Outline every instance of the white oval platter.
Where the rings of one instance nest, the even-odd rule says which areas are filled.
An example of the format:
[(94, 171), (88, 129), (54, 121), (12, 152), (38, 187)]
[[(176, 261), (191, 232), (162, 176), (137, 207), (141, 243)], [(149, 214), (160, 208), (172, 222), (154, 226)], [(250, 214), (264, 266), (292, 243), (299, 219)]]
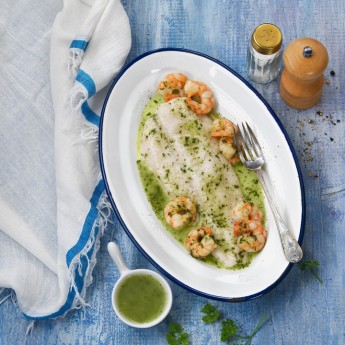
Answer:
[(285, 131), (276, 115), (267, 103), (256, 90), (235, 72), (217, 60), (196, 52), (179, 49), (161, 49), (144, 54), (133, 61), (120, 72), (111, 86), (102, 111), (99, 141), (99, 150), (102, 174), (110, 200), (123, 227), (129, 236), (146, 257), (164, 274), (173, 281), (191, 291), (209, 298), (234, 302), (248, 300), (262, 295), (272, 289), (285, 277), (292, 265), (287, 262), (284, 256), (275, 224), (268, 206), (266, 204), (268, 238), (265, 246), (248, 268), (235, 271), (216, 268), (193, 258), (186, 251), (164, 228), (155, 215), (146, 197), (140, 178), (136, 162), (136, 142), (139, 123), (144, 106), (155, 92), (159, 82), (167, 73), (180, 71), (192, 79), (201, 81), (211, 87), (216, 97), (218, 111), (236, 123), (246, 121), (253, 126), (260, 142), (267, 162), (264, 173), (269, 181), (269, 185), (283, 217), (300, 244), (303, 238), (305, 211), (303, 184), (295, 153)]

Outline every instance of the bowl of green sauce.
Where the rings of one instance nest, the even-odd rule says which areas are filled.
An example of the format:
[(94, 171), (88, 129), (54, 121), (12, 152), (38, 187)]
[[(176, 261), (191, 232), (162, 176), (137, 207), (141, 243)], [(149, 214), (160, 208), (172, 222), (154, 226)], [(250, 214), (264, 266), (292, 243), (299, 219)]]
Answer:
[(156, 325), (164, 319), (168, 314), (171, 308), (172, 302), (172, 294), (170, 286), (164, 278), (159, 274), (151, 270), (143, 269), (130, 270), (126, 265), (122, 257), (118, 247), (114, 242), (108, 242), (108, 251), (110, 255), (120, 272), (120, 277), (113, 288), (112, 297), (112, 305), (115, 312), (122, 321), (130, 326), (138, 328), (148, 328)]

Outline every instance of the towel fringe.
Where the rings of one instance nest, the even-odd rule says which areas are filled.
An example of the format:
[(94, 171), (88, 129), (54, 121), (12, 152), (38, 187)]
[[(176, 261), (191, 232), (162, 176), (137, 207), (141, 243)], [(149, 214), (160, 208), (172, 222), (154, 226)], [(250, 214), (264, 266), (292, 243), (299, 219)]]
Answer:
[(81, 45), (73, 46), (69, 48), (68, 69), (68, 74), (71, 78), (75, 78), (76, 75), (82, 62), (86, 47), (94, 32), (101, 18), (104, 14), (106, 8), (110, 0), (99, 0), (95, 1), (91, 1), (86, 3), (87, 5), (92, 6), (90, 13), (85, 20), (81, 28), (80, 27), (80, 32), (75, 38), (73, 42), (81, 41)]
[[(85, 307), (90, 306), (85, 300), (85, 283), (83, 289), (79, 292), (76, 282), (75, 278), (76, 270), (77, 270), (79, 275), (82, 276), (82, 267), (81, 258), (84, 254), (85, 253), (81, 253), (75, 258), (74, 258), (70, 265), (69, 269), (69, 273), (71, 281), (70, 290), (74, 290), (75, 294), (75, 296), (71, 309), (80, 309), (81, 307)], [(89, 279), (90, 278), (85, 275), (85, 280)]]
[(86, 89), (79, 83), (75, 83), (71, 90), (69, 94), (69, 97), (70, 105), (74, 111), (78, 111), (81, 107), (86, 100), (87, 102), (88, 97), (88, 93)]
[(112, 221), (113, 210), (112, 206), (106, 194), (105, 197), (100, 200), (99, 207), (99, 212), (101, 216), (99, 218), (99, 226), (98, 224), (102, 237), (104, 233), (104, 231), (107, 227), (109, 223), (114, 224), (113, 219)]
[[(72, 131), (78, 135), (75, 136), (79, 139), (73, 140), (73, 144), (83, 143), (91, 144), (98, 143), (99, 127), (95, 124), (86, 120), (80, 108), (78, 109), (74, 109), (72, 116), (71, 115), (65, 123), (63, 130), (68, 131)], [(98, 146), (97, 144), (94, 150), (98, 152)]]
[(76, 145), (80, 143), (90, 145), (96, 144), (93, 150), (98, 152), (98, 140), (99, 130), (97, 126), (87, 121), (82, 118), (78, 119), (77, 117), (83, 117), (80, 111), (77, 113), (69, 121), (63, 129), (67, 131), (73, 131), (76, 135), (74, 136), (78, 138), (72, 142), (72, 145)]
[[(97, 127), (89, 122), (87, 122), (83, 121), (82, 125), (81, 123), (80, 135), (80, 139), (76, 142), (81, 141), (87, 141), (88, 144), (91, 144), (95, 142), (98, 142), (98, 136), (99, 132), (98, 127)], [(98, 144), (95, 150), (98, 151)]]
[[(72, 260), (69, 270), (71, 280), (71, 284), (70, 288), (74, 290), (76, 294), (72, 309), (79, 309), (91, 306), (85, 300), (87, 287), (90, 286), (93, 281), (92, 273), (97, 261), (96, 255), (100, 247), (100, 239), (103, 235), (106, 228), (109, 223), (112, 223), (112, 208), (107, 196), (106, 192), (103, 192), (97, 207), (98, 211), (98, 216), (91, 231), (89, 239), (82, 251)], [(84, 281), (84, 285), (81, 291), (78, 291), (75, 279), (76, 270), (79, 275), (82, 275), (83, 264), (84, 266), (86, 261), (81, 259), (86, 259), (87, 264)], [(93, 247), (93, 253), (91, 258), (88, 257), (88, 254)]]
[[(78, 133), (82, 130), (83, 126), (82, 124), (85, 122), (85, 118), (81, 111), (81, 107), (83, 103), (86, 99), (81, 102), (80, 106), (76, 105), (73, 107), (71, 102), (77, 102), (78, 104), (77, 98), (82, 98), (87, 96), (87, 92), (79, 87), (79, 91), (78, 92), (75, 84), (67, 96), (65, 102), (65, 107), (71, 108), (72, 112), (71, 116), (68, 116), (64, 122), (61, 129), (64, 131), (66, 131)], [(75, 95), (79, 92), (79, 96)], [(71, 101), (73, 97), (74, 101)]]
[(68, 75), (71, 79), (75, 79), (77, 73), (82, 62), (83, 57), (85, 52), (83, 49), (77, 48), (71, 48), (69, 49), (68, 66)]
[[(8, 298), (10, 298), (12, 293), (11, 292), (1, 300), (0, 301), (0, 305), (4, 303)], [(0, 293), (1, 295), (1, 291)]]
[(26, 332), (26, 336), (31, 335), (34, 329), (35, 325), (35, 320), (34, 320), (30, 322), (28, 327), (27, 328)]
[(7, 295), (0, 300), (0, 305), (4, 303), (8, 298), (11, 298), (12, 303), (16, 306), (18, 305), (17, 302), (16, 296), (13, 290), (11, 289), (5, 288), (1, 288), (0, 291), (0, 295), (5, 295), (5, 294)]

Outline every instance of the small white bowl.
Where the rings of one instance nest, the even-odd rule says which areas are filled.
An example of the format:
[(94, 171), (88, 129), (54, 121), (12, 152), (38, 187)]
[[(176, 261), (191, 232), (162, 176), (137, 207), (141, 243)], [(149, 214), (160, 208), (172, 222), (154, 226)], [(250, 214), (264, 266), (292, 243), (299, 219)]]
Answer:
[[(139, 328), (147, 328), (155, 326), (159, 323), (167, 316), (170, 311), (172, 304), (173, 297), (172, 296), (172, 292), (170, 287), (166, 280), (159, 274), (153, 271), (145, 269), (141, 269), (131, 270), (127, 267), (123, 259), (119, 249), (117, 245), (113, 242), (109, 242), (107, 247), (110, 255), (112, 259), (118, 268), (120, 272), (120, 277), (116, 283), (113, 289), (112, 294), (112, 303), (113, 309), (121, 321), (132, 327)], [(152, 277), (158, 281), (164, 288), (166, 295), (165, 309), (153, 320), (149, 322), (141, 323), (132, 321), (128, 319), (123, 315), (121, 313), (118, 307), (116, 298), (118, 289), (121, 285), (128, 277), (135, 275), (148, 275)]]

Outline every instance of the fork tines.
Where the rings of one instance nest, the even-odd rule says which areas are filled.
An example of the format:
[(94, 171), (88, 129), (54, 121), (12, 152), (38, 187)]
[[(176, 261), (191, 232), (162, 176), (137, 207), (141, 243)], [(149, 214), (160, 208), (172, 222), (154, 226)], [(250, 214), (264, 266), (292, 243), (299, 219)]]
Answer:
[(235, 140), (239, 153), (240, 158), (243, 163), (255, 160), (262, 157), (262, 152), (258, 141), (253, 131), (247, 122), (238, 124), (238, 131), (235, 135)]

